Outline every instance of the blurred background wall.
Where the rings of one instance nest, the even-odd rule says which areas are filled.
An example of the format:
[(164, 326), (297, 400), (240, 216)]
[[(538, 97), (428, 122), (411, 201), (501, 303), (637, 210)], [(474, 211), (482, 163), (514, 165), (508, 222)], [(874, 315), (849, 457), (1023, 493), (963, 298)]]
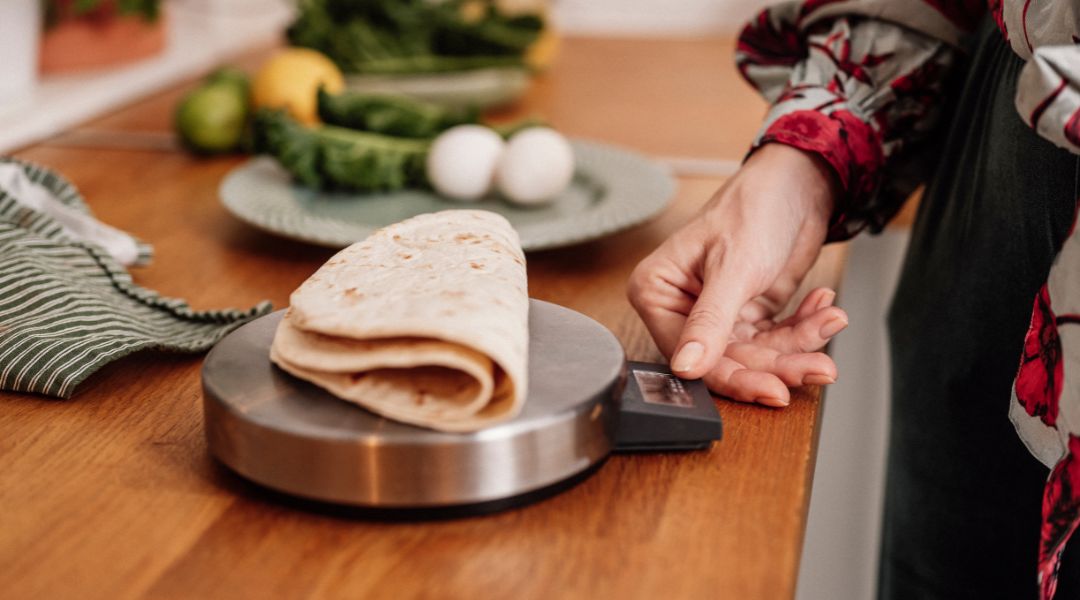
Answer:
[(697, 35), (738, 32), (744, 22), (768, 2), (761, 0), (555, 0), (553, 4), (555, 19), (564, 32), (571, 33), (610, 35)]

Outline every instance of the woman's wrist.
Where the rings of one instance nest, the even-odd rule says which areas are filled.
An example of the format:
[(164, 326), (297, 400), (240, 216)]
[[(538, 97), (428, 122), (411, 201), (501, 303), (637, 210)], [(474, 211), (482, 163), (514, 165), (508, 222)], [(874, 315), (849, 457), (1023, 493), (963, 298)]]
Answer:
[(798, 187), (801, 191), (796, 201), (805, 202), (805, 207), (812, 213), (829, 219), (836, 207), (842, 194), (842, 188), (839, 178), (831, 164), (818, 154), (780, 143), (768, 143), (756, 149), (746, 162), (743, 168), (751, 173), (761, 170), (761, 175), (767, 177), (783, 176), (792, 178), (798, 182)]

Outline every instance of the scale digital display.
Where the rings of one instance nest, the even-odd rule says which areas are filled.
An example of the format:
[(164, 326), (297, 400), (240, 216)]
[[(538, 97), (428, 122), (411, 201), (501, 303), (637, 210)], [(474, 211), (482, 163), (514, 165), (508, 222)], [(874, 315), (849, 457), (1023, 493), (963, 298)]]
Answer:
[(722, 436), (722, 424), (715, 403), (702, 380), (685, 380), (673, 375), (668, 365), (630, 361), (628, 365), (628, 381), (620, 402), (616, 450), (623, 452), (639, 452), (706, 449)]
[(634, 378), (640, 391), (644, 402), (652, 404), (685, 407), (694, 407), (694, 399), (680, 379), (671, 374), (654, 371), (633, 370)]

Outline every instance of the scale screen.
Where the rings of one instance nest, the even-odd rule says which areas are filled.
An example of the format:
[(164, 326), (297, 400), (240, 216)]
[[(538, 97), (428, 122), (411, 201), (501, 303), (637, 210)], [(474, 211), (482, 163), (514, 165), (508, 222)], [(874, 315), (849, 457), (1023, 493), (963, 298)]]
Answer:
[(635, 452), (704, 449), (710, 447), (712, 442), (721, 438), (722, 428), (720, 417), (709, 391), (701, 380), (689, 381), (675, 376), (665, 364), (629, 362), (629, 381), (624, 391), (620, 408), (618, 432), (616, 436), (616, 450)]

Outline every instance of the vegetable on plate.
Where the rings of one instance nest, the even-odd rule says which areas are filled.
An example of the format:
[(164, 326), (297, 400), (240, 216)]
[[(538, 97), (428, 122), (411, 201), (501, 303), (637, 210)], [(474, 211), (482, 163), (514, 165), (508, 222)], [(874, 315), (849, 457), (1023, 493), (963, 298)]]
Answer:
[[(331, 94), (319, 89), (317, 96), (318, 116), (324, 123), (306, 126), (284, 110), (259, 110), (254, 121), (255, 151), (273, 155), (299, 182), (314, 188), (359, 191), (389, 191), (407, 188), (427, 188), (431, 183), (449, 198), (474, 199), (489, 192), (502, 146), (501, 138), (509, 138), (518, 132), (542, 124), (538, 119), (526, 119), (490, 127), (479, 124), (478, 112), (457, 110), (401, 96), (352, 93)], [(428, 155), (433, 142), (439, 135), (463, 127), (473, 133), (451, 136), (459, 140), (440, 153), (440, 166), (455, 161), (458, 166), (442, 168), (442, 176), (430, 177), (432, 170)], [(471, 173), (487, 173), (485, 182), (471, 183)], [(449, 187), (439, 185), (452, 181)]]
[(303, 184), (320, 189), (335, 188), (362, 191), (391, 190), (425, 186), (425, 161), (429, 144), (427, 140), (400, 138), (328, 125), (309, 127), (302, 125), (283, 111), (261, 110), (255, 116), (255, 150), (274, 156), (284, 168)]
[(526, 53), (541, 36), (546, 22), (541, 14), (506, 10), (493, 0), (302, 0), (298, 18), (287, 30), (290, 44), (316, 49), (330, 57), (345, 73), (384, 74), (407, 74), (449, 72), (489, 67), (526, 66)]
[(348, 128), (410, 138), (431, 138), (443, 131), (457, 125), (479, 123), (479, 112), (475, 109), (455, 109), (414, 99), (401, 95), (352, 93), (332, 94), (320, 88), (318, 92), (318, 115), (323, 122)]

